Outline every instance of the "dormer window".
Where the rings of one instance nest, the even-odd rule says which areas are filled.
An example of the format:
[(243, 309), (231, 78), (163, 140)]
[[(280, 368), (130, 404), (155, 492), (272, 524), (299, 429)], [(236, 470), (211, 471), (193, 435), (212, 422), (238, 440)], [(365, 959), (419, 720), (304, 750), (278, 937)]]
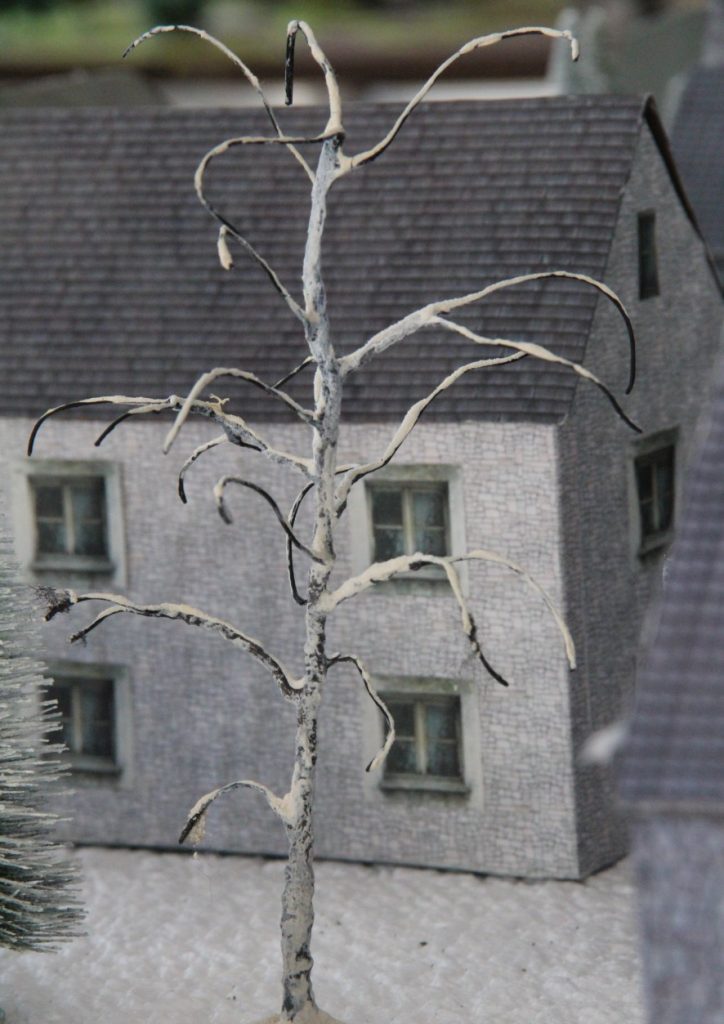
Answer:
[(638, 214), (638, 254), (639, 276), (639, 298), (643, 300), (659, 294), (659, 287), (656, 248), (655, 229), (655, 211), (646, 211)]

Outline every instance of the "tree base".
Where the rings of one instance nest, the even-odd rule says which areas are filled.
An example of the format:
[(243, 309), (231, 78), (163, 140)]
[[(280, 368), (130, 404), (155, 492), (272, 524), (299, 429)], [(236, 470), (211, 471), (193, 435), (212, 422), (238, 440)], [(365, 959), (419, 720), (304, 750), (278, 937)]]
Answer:
[(311, 1005), (307, 1007), (292, 1020), (283, 1013), (276, 1014), (253, 1023), (255, 1024), (343, 1024), (338, 1019), (334, 1018), (317, 1007)]

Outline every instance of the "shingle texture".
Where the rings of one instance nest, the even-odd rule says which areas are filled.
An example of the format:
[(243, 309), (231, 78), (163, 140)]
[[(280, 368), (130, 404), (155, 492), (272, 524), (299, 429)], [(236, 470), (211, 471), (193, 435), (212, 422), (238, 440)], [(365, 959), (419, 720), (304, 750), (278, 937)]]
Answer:
[(712, 252), (718, 268), (720, 279), (724, 280), (724, 66), (701, 68), (694, 71), (685, 89), (672, 132), (672, 146), (677, 164), (703, 234)]
[(707, 437), (689, 483), (682, 524), (666, 575), (659, 622), (647, 662), (639, 677), (637, 705), (622, 765), (622, 791), (625, 801), (671, 805), (684, 804), (724, 811), (724, 568), (724, 377), (720, 377)]
[[(193, 170), (206, 150), (229, 135), (268, 133), (268, 123), (257, 112), (197, 111), (24, 110), (0, 114), (4, 144), (0, 167), (0, 352), (5, 370), (0, 385), (0, 411), (30, 415), (71, 398), (114, 392), (159, 396), (188, 389), (201, 371), (215, 365), (240, 365), (274, 380), (307, 354), (299, 325), (255, 266), (240, 253), (232, 273), (221, 271), (216, 258), (214, 222), (195, 200)], [(646, 109), (640, 99), (586, 96), (509, 102), (431, 104), (418, 110), (383, 157), (342, 181), (333, 189), (325, 246), (325, 271), (337, 351), (350, 351), (375, 331), (432, 299), (464, 294), (499, 278), (545, 269), (567, 269), (603, 278), (619, 205)], [(208, 194), (247, 234), (297, 295), (308, 206), (308, 182), (299, 165), (279, 146), (234, 149), (211, 165)], [(487, 335), (540, 342), (575, 360), (583, 359), (597, 294), (576, 282), (549, 282), (510, 289), (459, 318)], [(527, 360), (503, 370), (468, 377), (429, 408), (429, 418), (559, 421), (568, 411), (576, 381), (564, 369)], [(461, 362), (480, 354), (469, 342), (423, 332), (368, 365), (347, 388), (345, 415), (353, 421), (395, 418)], [(383, 136), (398, 108), (365, 105), (350, 110), (347, 152), (354, 152)], [(283, 124), (289, 131), (318, 131), (324, 124), (323, 112), (307, 109), (284, 114)], [(244, 410), (255, 418), (276, 418), (281, 411), (260, 394), (244, 392)], [(307, 397), (308, 379), (289, 388)]]

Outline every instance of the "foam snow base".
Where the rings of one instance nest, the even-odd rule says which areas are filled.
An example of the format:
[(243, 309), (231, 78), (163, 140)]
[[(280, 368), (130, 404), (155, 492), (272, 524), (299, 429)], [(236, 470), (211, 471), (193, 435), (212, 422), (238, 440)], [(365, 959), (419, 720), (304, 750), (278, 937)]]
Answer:
[[(637, 942), (632, 909), (633, 891), (625, 862), (584, 882), (524, 882), (440, 871), (318, 862), (313, 986), (318, 1004), (345, 1024), (617, 1024), (642, 1024)], [(283, 862), (254, 858), (86, 848), (74, 853), (81, 863), (87, 909), (86, 936), (66, 945), (55, 955), (0, 950), (0, 1000), (10, 1024), (243, 1024), (269, 1018), (281, 1004), (279, 926)]]

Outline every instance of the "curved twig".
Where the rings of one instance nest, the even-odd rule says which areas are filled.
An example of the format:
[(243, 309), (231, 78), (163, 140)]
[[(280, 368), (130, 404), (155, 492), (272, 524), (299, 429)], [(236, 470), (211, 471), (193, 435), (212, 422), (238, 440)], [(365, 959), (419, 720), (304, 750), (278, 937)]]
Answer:
[(556, 623), (563, 638), (567, 657), (571, 668), (576, 668), (575, 647), (571, 635), (559, 611), (543, 586), (515, 562), (493, 551), (482, 549), (475, 549), (463, 555), (439, 556), (417, 553), (372, 564), (363, 573), (348, 579), (334, 591), (319, 599), (319, 608), (328, 614), (344, 601), (356, 596), (376, 584), (390, 579), (400, 574), (416, 570), (428, 565), (438, 565), (447, 572), (446, 565), (469, 561), (481, 561), (503, 566), (521, 577), (543, 600)]
[[(288, 577), (293, 598), (298, 605), (303, 606), (308, 605), (308, 600), (299, 593), (296, 583), (296, 579), (293, 555), (293, 545), (291, 539), (287, 535), (286, 548)], [(315, 482), (311, 481), (304, 486), (297, 495), (290, 510), (288, 521), (290, 528), (294, 527), (298, 513), (305, 498), (311, 489), (315, 486)]]
[(325, 564), (325, 560), (316, 554), (298, 538), (274, 499), (265, 489), (253, 482), (239, 477), (227, 475), (221, 478), (214, 487), (213, 492), (217, 507), (222, 519), (230, 525), (233, 521), (224, 498), (224, 492), (227, 485), (231, 483), (245, 487), (260, 495), (269, 505), (284, 531), (288, 541), (306, 554), (314, 561), (319, 564)]
[[(141, 407), (156, 408), (160, 411), (173, 408), (174, 398), (180, 406), (181, 400), (179, 396), (171, 396), (166, 399), (153, 399), (145, 397), (133, 397), (118, 395), (101, 396), (69, 402), (47, 410), (35, 421), (28, 439), (27, 456), (32, 456), (37, 436), (42, 425), (51, 417), (59, 413), (75, 408), (104, 404), (137, 406)], [(104, 435), (96, 441), (96, 445), (100, 443)]]
[(309, 355), (300, 363), (288, 373), (274, 383), (273, 388), (279, 388), (286, 383), (309, 365), (315, 362), (313, 356)]
[(178, 480), (178, 494), (181, 501), (186, 505), (187, 499), (185, 488), (185, 476), (189, 468), (206, 452), (224, 443), (231, 443), (225, 433), (215, 438), (198, 446), (186, 460), (179, 471)]
[(523, 27), (475, 38), (468, 42), (448, 58), (437, 68), (403, 110), (386, 136), (373, 147), (350, 158), (348, 167), (343, 168), (341, 173), (374, 160), (385, 151), (395, 138), (410, 115), (445, 71), (462, 56), (475, 50), (496, 44), (511, 37), (535, 34), (557, 39), (563, 38), (569, 40), (573, 61), (577, 60), (579, 54), (577, 41), (568, 30), (561, 31), (544, 27)]
[(430, 323), (436, 317), (471, 304), (504, 289), (528, 282), (555, 278), (574, 280), (592, 287), (611, 301), (620, 314), (626, 327), (629, 341), (630, 369), (626, 394), (630, 393), (635, 380), (635, 335), (631, 319), (621, 299), (605, 284), (585, 274), (559, 270), (530, 273), (498, 281), (478, 291), (455, 298), (436, 301), (418, 309), (379, 332), (359, 348), (340, 360), (340, 372), (344, 378), (348, 373), (358, 369), (373, 355), (381, 352)]
[(193, 386), (184, 401), (175, 421), (165, 439), (163, 449), (167, 453), (188, 416), (194, 403), (205, 389), (216, 380), (222, 377), (230, 377), (243, 380), (279, 399), (289, 408), (304, 422), (308, 424), (313, 421), (313, 413), (305, 409), (284, 392), (271, 385), (265, 383), (253, 373), (236, 368), (218, 367), (203, 374)]
[(515, 342), (505, 339), (489, 339), (476, 334), (464, 326), (436, 316), (429, 325), (441, 326), (478, 344), (489, 346), (510, 348), (540, 360), (565, 366), (600, 389), (607, 398), (620, 418), (632, 429), (637, 433), (642, 433), (641, 428), (627, 416), (615, 397), (605, 384), (590, 371), (581, 365), (556, 354), (542, 346), (533, 343)]
[(286, 93), (291, 103), (291, 95), (289, 87), (292, 80), (293, 68), (294, 45), (297, 32), (301, 31), (307, 42), (312, 58), (316, 62), (323, 72), (329, 103), (329, 117), (325, 130), (325, 134), (330, 135), (344, 134), (340, 94), (334, 71), (326, 55), (320, 46), (310, 26), (305, 21), (296, 19), (289, 22), (287, 29), (287, 57), (285, 66), (286, 76)]
[(204, 838), (206, 826), (206, 813), (213, 802), (223, 794), (242, 787), (252, 789), (262, 793), (270, 807), (285, 824), (289, 823), (290, 819), (283, 800), (274, 794), (268, 787), (252, 780), (238, 780), (211, 791), (199, 799), (189, 812), (184, 826), (177, 841), (181, 846), (188, 838), (193, 845), (198, 845)]
[(485, 669), (492, 678), (504, 687), (508, 687), (509, 683), (491, 664), (484, 653), (478, 637), (477, 626), (464, 596), (459, 575), (453, 564), (449, 560), (443, 565), (453, 593), (460, 609), (463, 630), (475, 653)]
[(352, 469), (340, 486), (337, 496), (336, 514), (339, 516), (344, 512), (351, 487), (360, 480), (382, 468), (390, 462), (414, 428), (422, 415), (435, 398), (469, 372), (480, 369), (503, 365), (525, 358), (526, 352), (516, 352), (511, 355), (476, 361), (465, 365), (452, 372), (427, 396), (416, 403), (408, 410), (384, 452), (377, 460)]
[[(118, 416), (108, 424), (94, 442), (94, 447), (99, 447), (108, 436), (122, 423), (134, 416), (141, 415), (156, 414), (167, 411), (173, 411), (174, 407), (180, 404), (180, 397), (177, 402), (173, 404), (165, 404), (156, 403), (131, 409)], [(177, 399), (178, 396), (171, 396)]]
[(270, 654), (260, 642), (248, 636), (226, 621), (187, 605), (167, 603), (145, 605), (137, 604), (123, 596), (107, 593), (95, 593), (78, 594), (73, 590), (55, 591), (45, 588), (42, 593), (48, 604), (46, 620), (52, 619), (56, 614), (67, 611), (76, 604), (88, 601), (99, 601), (111, 605), (96, 616), (91, 622), (70, 637), (71, 643), (81, 640), (110, 617), (119, 614), (131, 614), (147, 617), (182, 621), (220, 635), (248, 653), (267, 669), (277, 682), (284, 696), (295, 699), (303, 685), (303, 679), (295, 679), (277, 658)]
[[(223, 43), (203, 30), (191, 26), (180, 24), (157, 26), (138, 37), (126, 48), (122, 55), (124, 59), (136, 48), (148, 39), (157, 35), (177, 31), (190, 33), (209, 43), (220, 51), (239, 68), (260, 99), (267, 115), (278, 136), (282, 135), (281, 128), (257, 77), (239, 57)], [(304, 169), (313, 183), (314, 175), (311, 169), (303, 157), (293, 146), (289, 146), (290, 151)]]
[(388, 730), (383, 746), (365, 768), (366, 773), (372, 771), (380, 767), (384, 762), (394, 742), (396, 736), (394, 719), (390, 711), (373, 686), (369, 673), (360, 659), (354, 655), (335, 653), (328, 659), (328, 666), (331, 667), (336, 664), (351, 663), (357, 668), (367, 692), (373, 702), (383, 714)]

